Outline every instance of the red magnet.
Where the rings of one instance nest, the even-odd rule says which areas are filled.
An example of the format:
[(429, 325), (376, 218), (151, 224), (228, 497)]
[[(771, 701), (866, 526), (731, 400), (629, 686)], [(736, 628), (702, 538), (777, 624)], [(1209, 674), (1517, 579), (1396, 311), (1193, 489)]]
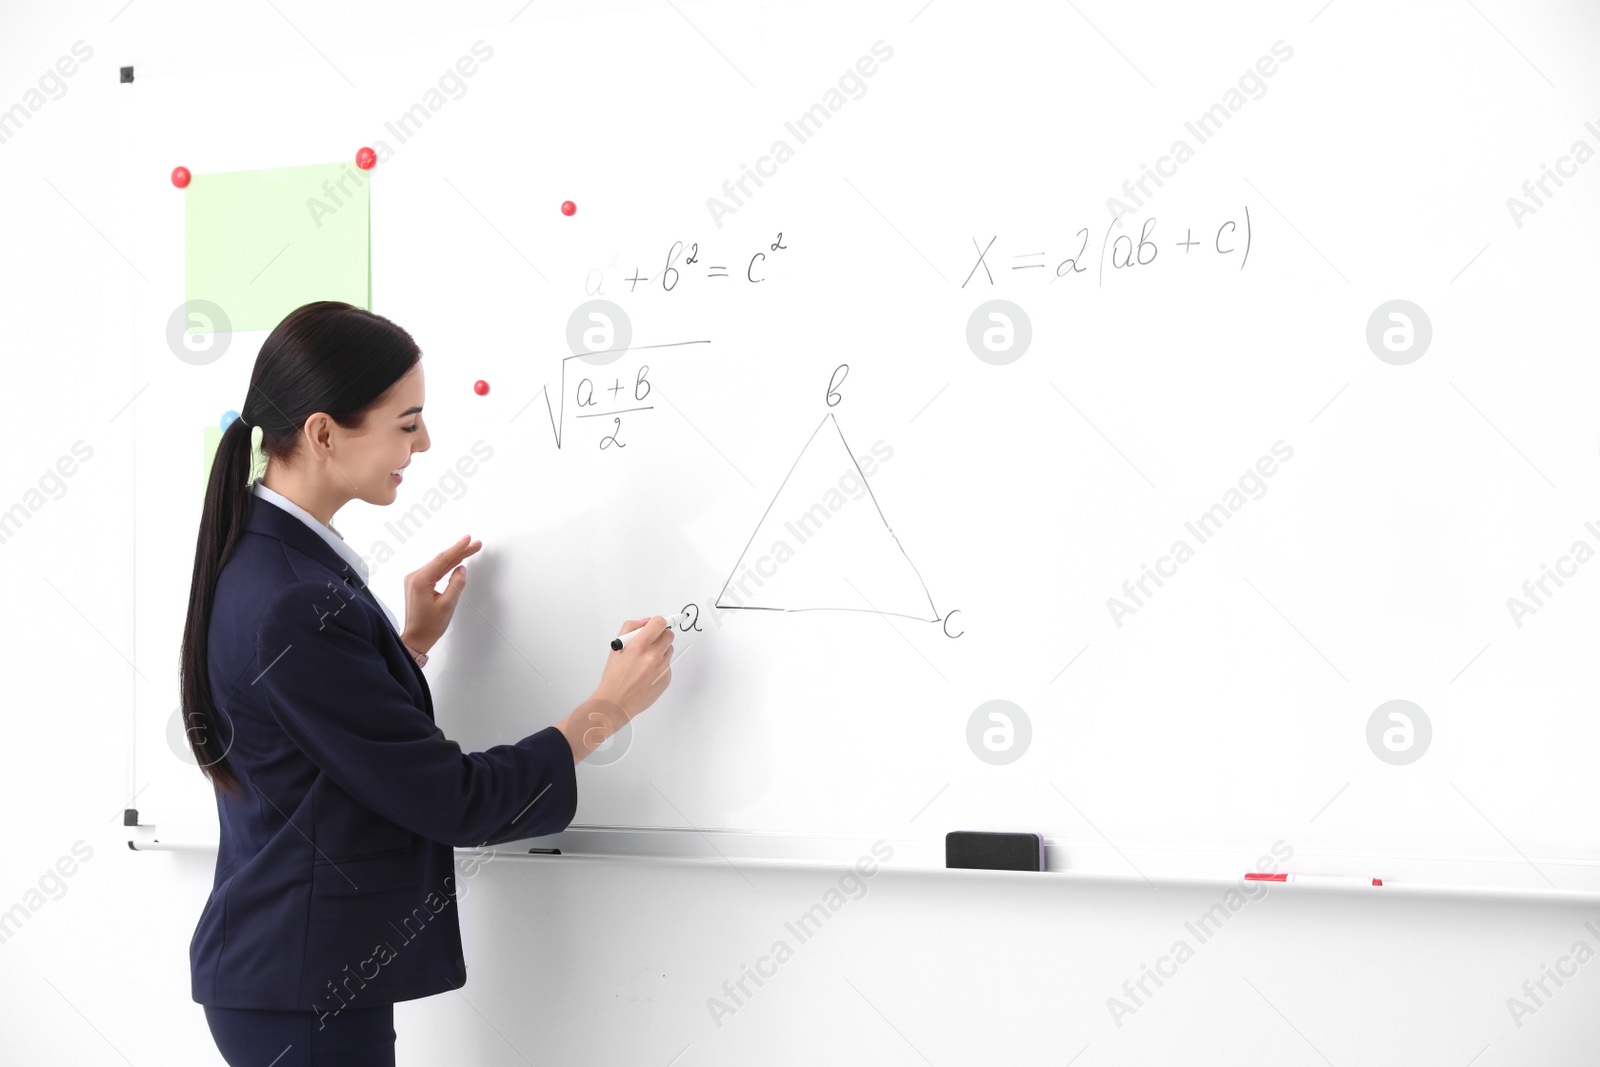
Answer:
[(481, 380), (475, 382), (473, 387), (476, 394), (482, 396), (487, 394), (489, 390), (488, 382)]
[(171, 180), (174, 185), (179, 188), (183, 188), (188, 185), (191, 177), (190, 171), (186, 167), (178, 166), (171, 172)]
[(369, 147), (362, 147), (356, 154), (355, 159), (357, 166), (365, 170), (369, 170), (376, 164), (376, 155), (374, 150)]
[(571, 216), (575, 213), (576, 209), (575, 203), (569, 200), (562, 203), (561, 208), (562, 213), (567, 216)]

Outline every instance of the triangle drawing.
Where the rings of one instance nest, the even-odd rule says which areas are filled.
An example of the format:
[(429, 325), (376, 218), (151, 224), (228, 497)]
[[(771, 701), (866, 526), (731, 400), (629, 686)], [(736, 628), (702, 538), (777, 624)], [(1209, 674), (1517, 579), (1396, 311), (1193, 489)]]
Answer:
[(717, 608), (785, 611), (851, 610), (930, 621), (940, 620), (928, 591), (883, 514), (854, 455), (830, 411), (813, 432), (768, 507), (716, 601)]

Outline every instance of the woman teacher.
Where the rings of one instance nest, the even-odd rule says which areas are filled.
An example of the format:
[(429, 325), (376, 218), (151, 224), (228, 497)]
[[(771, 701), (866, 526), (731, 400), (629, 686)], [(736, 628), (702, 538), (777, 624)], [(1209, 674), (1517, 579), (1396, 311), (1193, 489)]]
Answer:
[(226, 427), (211, 468), (200, 525), (181, 658), (182, 707), (190, 745), (216, 793), (220, 834), (214, 882), (191, 941), (192, 993), (229, 1065), (394, 1065), (393, 1003), (460, 988), (466, 972), (455, 904), (453, 846), (479, 846), (559, 832), (576, 813), (576, 764), (657, 699), (670, 682), (673, 634), (663, 617), (626, 621), (618, 632), (644, 631), (607, 659), (592, 695), (558, 722), (510, 744), (468, 753), (439, 730), (421, 666), (446, 629), (468, 581), (463, 562), (482, 546), (465, 537), (406, 578), (404, 628), (368, 588), (366, 564), (330, 523), (351, 499), (382, 507), (394, 503), (413, 454), (429, 449), (420, 350), (407, 332), (384, 317), (345, 303), (322, 301), (296, 308), (262, 342), (240, 417)]

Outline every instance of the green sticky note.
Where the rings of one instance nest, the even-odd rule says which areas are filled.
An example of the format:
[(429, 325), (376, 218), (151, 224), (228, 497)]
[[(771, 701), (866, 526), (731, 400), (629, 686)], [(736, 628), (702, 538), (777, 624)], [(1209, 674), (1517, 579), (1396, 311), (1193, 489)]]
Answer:
[(189, 332), (270, 329), (296, 307), (318, 300), (337, 300), (370, 309), (369, 174), (346, 162), (259, 170), (194, 175), (184, 192), (186, 212), (186, 297), (191, 310)]
[(202, 491), (202, 497), (208, 485), (215, 454), (220, 444), (222, 432), (217, 426), (208, 426), (203, 428), (203, 458)]

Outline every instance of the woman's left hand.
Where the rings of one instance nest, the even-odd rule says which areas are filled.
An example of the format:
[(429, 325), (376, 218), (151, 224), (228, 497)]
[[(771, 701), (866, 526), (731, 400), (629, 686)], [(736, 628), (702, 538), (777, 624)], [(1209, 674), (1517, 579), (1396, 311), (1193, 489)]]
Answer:
[[(459, 564), (482, 548), (482, 542), (464, 537), (419, 569), (408, 574), (405, 579), (406, 623), (402, 638), (406, 645), (417, 652), (427, 653), (447, 629), (459, 600), (467, 584), (466, 569)], [(443, 594), (436, 591), (437, 584), (449, 572), (450, 579)]]

